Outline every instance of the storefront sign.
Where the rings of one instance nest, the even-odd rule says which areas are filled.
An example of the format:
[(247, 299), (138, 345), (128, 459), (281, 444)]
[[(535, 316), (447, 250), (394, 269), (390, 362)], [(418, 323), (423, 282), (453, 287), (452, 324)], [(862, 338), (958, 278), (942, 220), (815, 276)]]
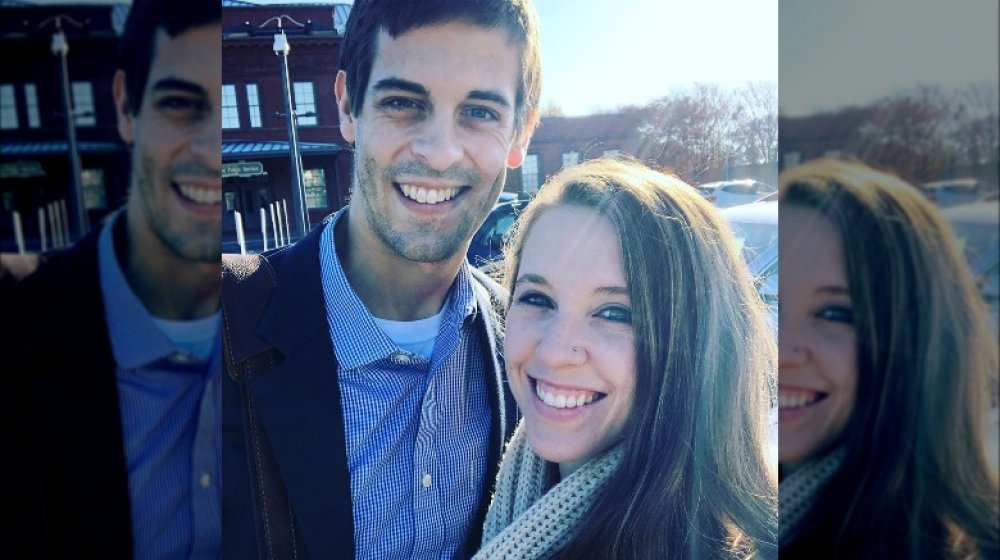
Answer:
[(47, 175), (39, 161), (16, 161), (14, 162), (7, 162), (0, 164), (0, 178), (20, 178), (43, 177)]
[(241, 161), (239, 162), (224, 163), (222, 166), (222, 177), (246, 177), (262, 175), (265, 173), (262, 162), (247, 162)]

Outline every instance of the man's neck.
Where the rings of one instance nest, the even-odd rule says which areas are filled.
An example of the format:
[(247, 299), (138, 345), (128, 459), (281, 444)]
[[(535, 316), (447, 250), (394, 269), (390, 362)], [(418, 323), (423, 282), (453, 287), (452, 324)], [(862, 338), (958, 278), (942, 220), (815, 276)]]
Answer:
[(336, 252), (348, 282), (372, 315), (381, 319), (400, 321), (412, 321), (429, 317), (439, 312), (465, 258), (465, 253), (459, 253), (444, 261), (433, 263), (419, 263), (401, 257), (390, 250), (381, 241), (351, 226), (349, 212), (337, 222), (334, 234)]
[(130, 286), (147, 311), (155, 317), (174, 320), (190, 320), (206, 317), (218, 311), (221, 293), (221, 262), (194, 262), (181, 258), (174, 254), (150, 231), (130, 218), (127, 212), (115, 222), (113, 234), (115, 255)]

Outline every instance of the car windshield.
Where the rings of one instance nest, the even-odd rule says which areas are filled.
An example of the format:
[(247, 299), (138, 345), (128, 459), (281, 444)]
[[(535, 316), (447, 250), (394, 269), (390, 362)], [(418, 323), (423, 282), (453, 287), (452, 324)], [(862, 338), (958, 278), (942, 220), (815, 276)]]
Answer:
[(741, 252), (745, 261), (749, 263), (765, 249), (778, 242), (778, 226), (774, 224), (746, 223), (734, 221), (730, 223), (737, 243), (737, 247)]

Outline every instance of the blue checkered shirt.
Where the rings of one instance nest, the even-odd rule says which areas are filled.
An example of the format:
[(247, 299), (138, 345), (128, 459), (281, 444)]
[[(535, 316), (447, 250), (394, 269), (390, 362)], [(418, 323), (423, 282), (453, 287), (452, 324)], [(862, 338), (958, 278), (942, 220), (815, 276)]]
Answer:
[(343, 210), (325, 227), (320, 245), (321, 277), (330, 333), (338, 365), (353, 510), (356, 557), (376, 559), (446, 559), (455, 557), (472, 527), (486, 476), (490, 414), (481, 344), (472, 320), (476, 307), (471, 275), (464, 263), (446, 300), (443, 318), (430, 359), (401, 350), (385, 334), (348, 283), (335, 252), (333, 233), (335, 224), (344, 214)]
[(99, 271), (111, 346), (116, 364), (116, 381), (119, 397), (129, 489), (134, 558), (168, 558), (213, 559), (221, 557), (221, 471), (220, 408), (221, 337), (217, 340), (208, 359), (204, 360), (177, 348), (157, 326), (129, 285), (115, 255), (112, 233), (115, 221), (126, 219), (123, 211), (104, 225), (98, 243)]

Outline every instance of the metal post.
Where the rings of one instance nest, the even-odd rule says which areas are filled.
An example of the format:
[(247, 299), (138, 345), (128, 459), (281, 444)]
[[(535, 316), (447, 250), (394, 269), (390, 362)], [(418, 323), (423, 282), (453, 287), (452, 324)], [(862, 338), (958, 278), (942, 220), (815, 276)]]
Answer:
[(18, 255), (25, 255), (25, 245), (23, 233), (21, 217), (19, 211), (15, 210), (12, 212), (13, 218), (13, 224)]
[(308, 231), (301, 163), (297, 133), (297, 125), (292, 98), (292, 92), (288, 68), (288, 55), (290, 47), (281, 25), (280, 17), (277, 24), (280, 32), (274, 35), (273, 49), (280, 58), (280, 63), (284, 96), (283, 94), (286, 120), (290, 142), (290, 151), (292, 178), (291, 190), (293, 211), (293, 215), (295, 222), (295, 233), (300, 237), (304, 236)]
[(289, 244), (291, 242), (291, 234), (289, 230), (289, 226), (287, 206), (285, 199), (281, 199), (281, 205), (284, 218), (285, 228), (285, 237)]
[(260, 214), (261, 228), (263, 243), (263, 250), (264, 252), (268, 251), (267, 229), (266, 212), (264, 208), (260, 208)]
[(274, 247), (276, 248), (281, 246), (279, 238), (279, 229), (277, 225), (277, 220), (275, 212), (274, 203), (269, 203), (269, 209), (272, 226), (272, 231), (274, 243)]
[(236, 227), (237, 239), (238, 243), (240, 247), (240, 255), (246, 255), (246, 247), (241, 213), (238, 211), (234, 211), (234, 215)]
[(66, 123), (66, 130), (71, 171), (71, 188), (69, 205), (74, 219), (74, 233), (81, 238), (90, 228), (82, 193), (82, 168), (78, 150), (74, 107), (71, 97), (67, 58), (69, 47), (61, 27), (61, 18), (57, 17), (55, 21), (56, 29), (51, 44), (52, 52), (59, 57), (61, 65), (61, 72), (62, 92)]
[(40, 235), (40, 252), (43, 253), (47, 250), (46, 237), (46, 227), (45, 212), (42, 207), (38, 207), (37, 212), (38, 216), (38, 220)]

